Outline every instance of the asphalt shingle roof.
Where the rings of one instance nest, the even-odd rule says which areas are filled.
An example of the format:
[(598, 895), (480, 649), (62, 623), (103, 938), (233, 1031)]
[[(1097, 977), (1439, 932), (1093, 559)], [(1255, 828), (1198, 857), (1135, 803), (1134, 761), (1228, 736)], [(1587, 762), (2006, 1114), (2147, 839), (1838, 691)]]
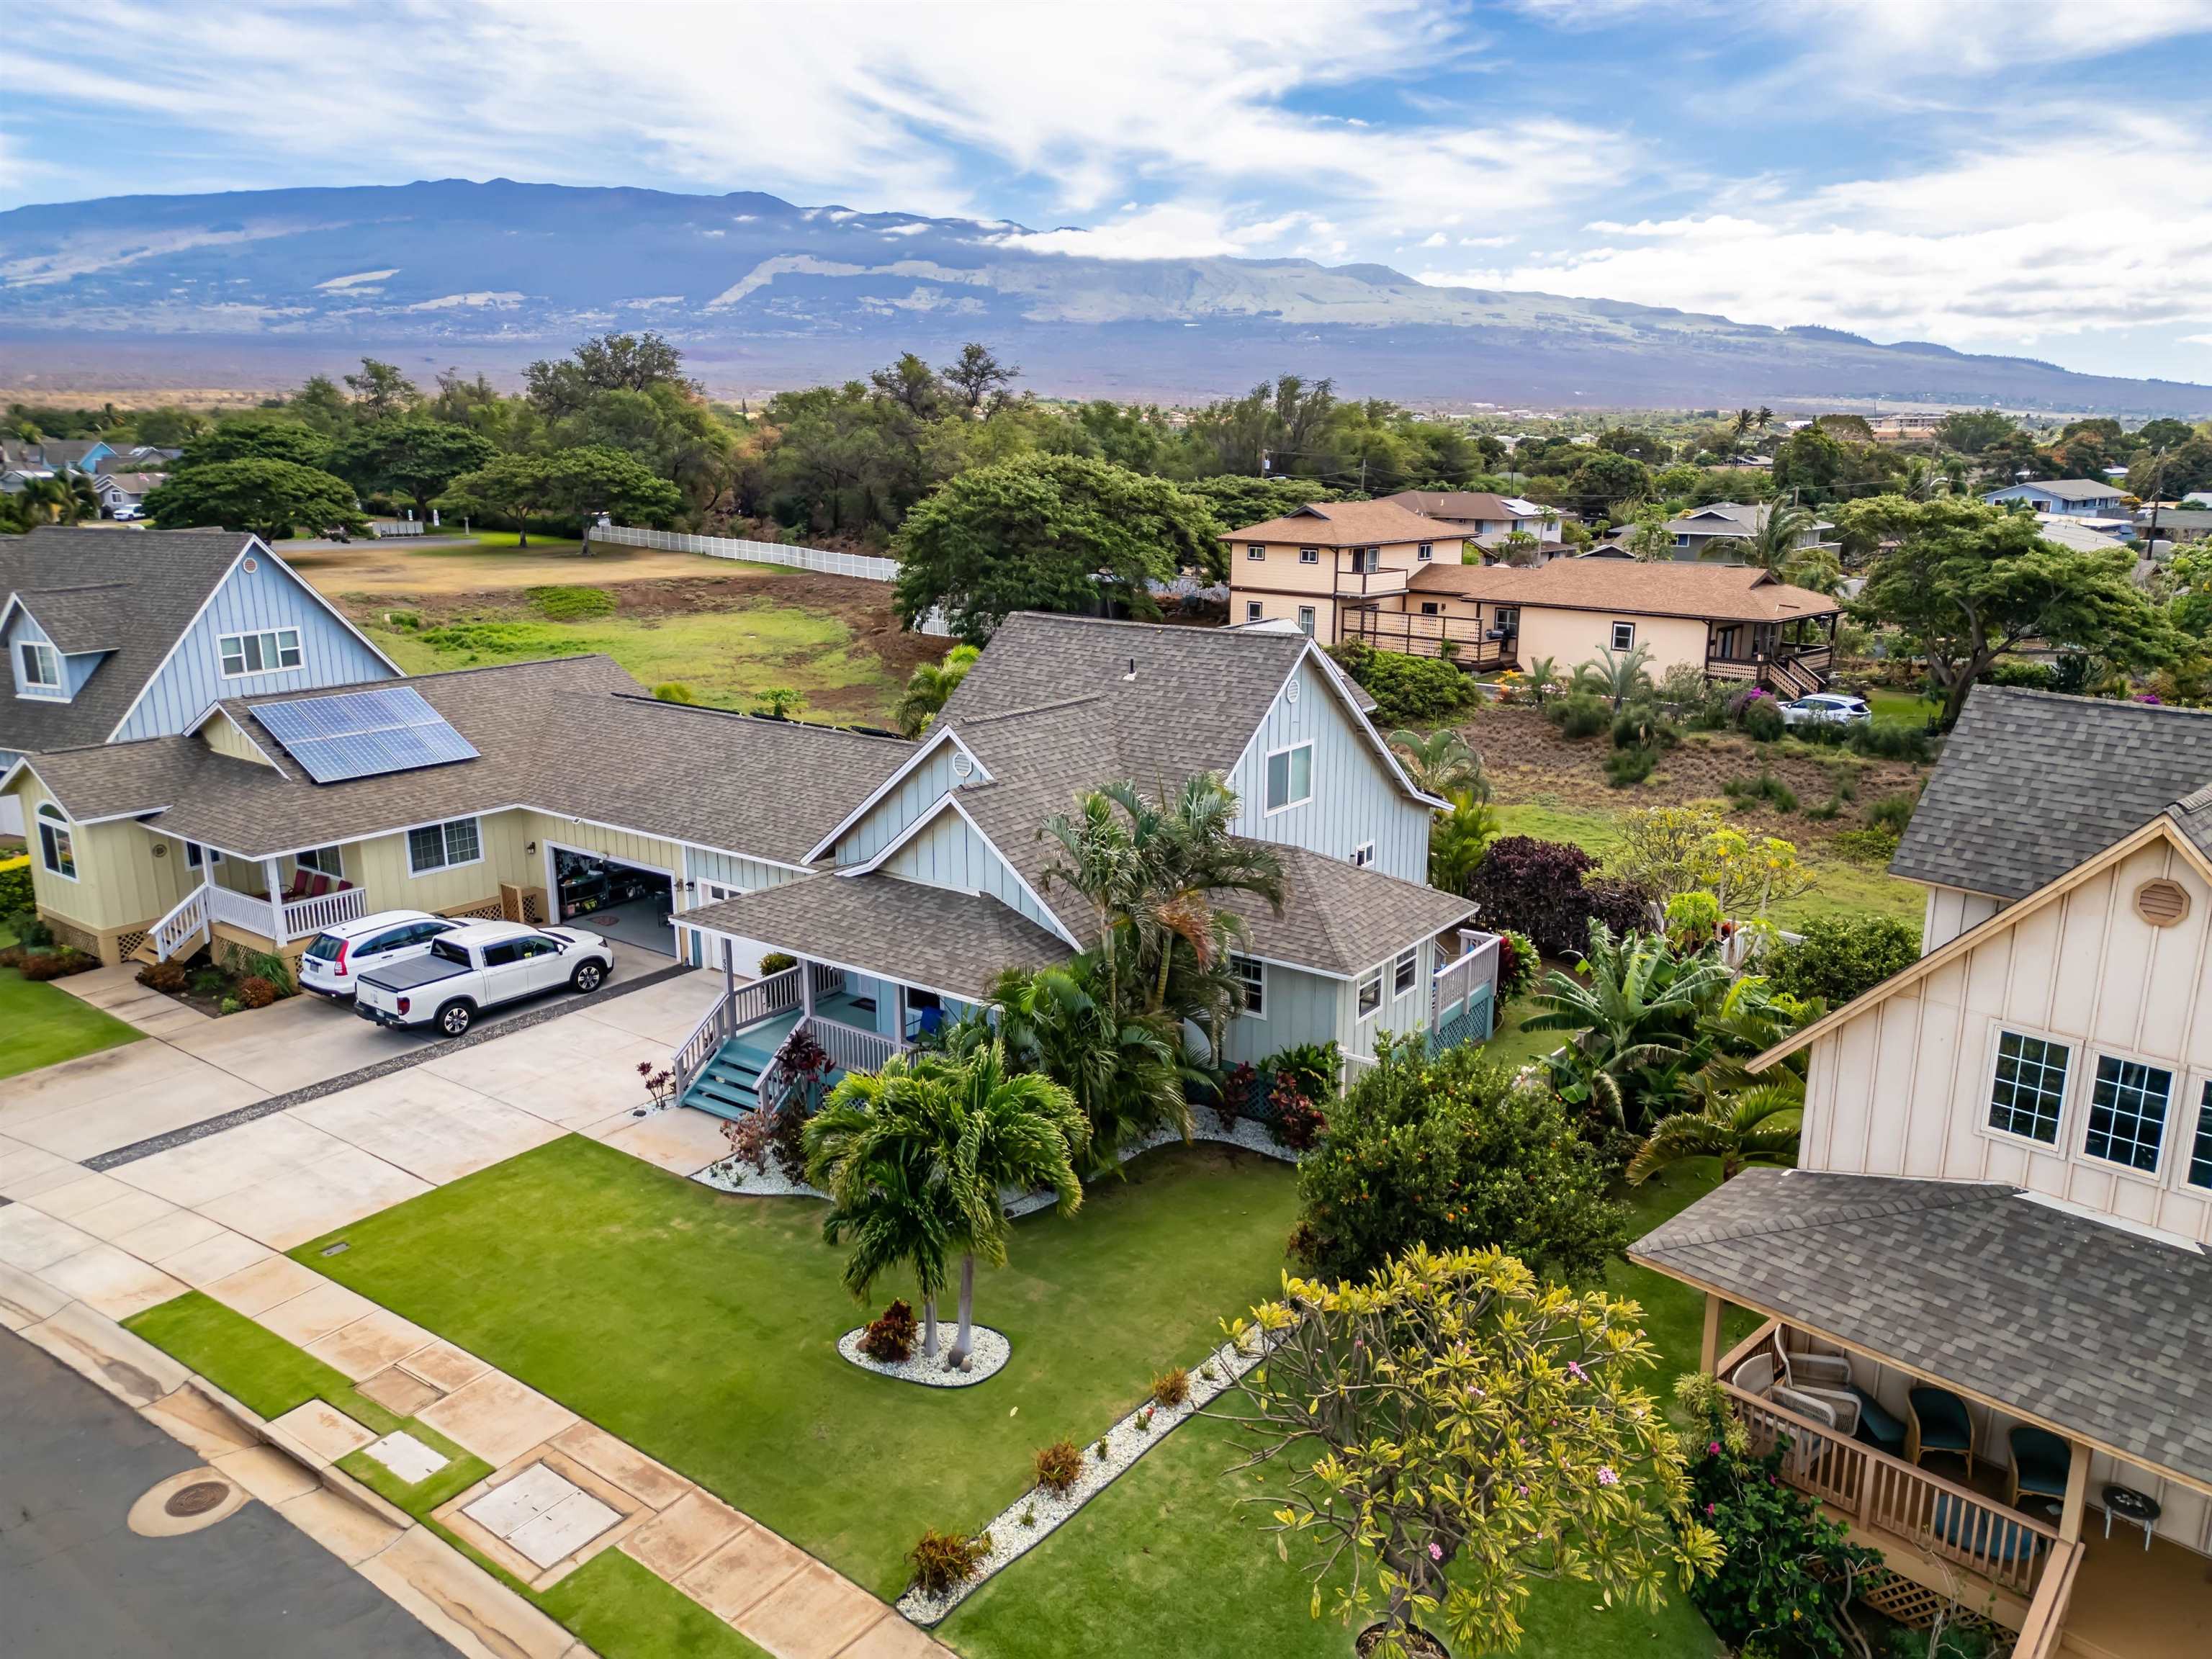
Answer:
[(2031, 480), (1990, 493), (1999, 495), (2014, 489), (2042, 492), (2060, 499), (2070, 501), (2083, 500), (2115, 499), (2122, 493), (2120, 486), (2112, 481), (2078, 479)]
[(1479, 907), (1462, 897), (1294, 846), (1275, 846), (1284, 869), (1284, 908), (1279, 916), (1259, 896), (1238, 893), (1220, 895), (1220, 906), (1243, 917), (1250, 932), (1249, 951), (1256, 956), (1350, 979), (1371, 969), (1424, 937), (1438, 934), (1472, 918)]
[(1840, 611), (1838, 602), (1825, 595), (1776, 580), (1756, 566), (1632, 561), (1601, 557), (1559, 557), (1535, 568), (1436, 563), (1418, 569), (1408, 584), (1415, 593), (1442, 592), (1486, 603), (1705, 619), (1773, 622)]
[(2212, 713), (1984, 685), (1972, 690), (1889, 867), (1901, 878), (2018, 900), (2039, 889), (2212, 782)]
[(1632, 1247), (1632, 1257), (2005, 1405), (2007, 1408), (2200, 1481), (2212, 1480), (2212, 1258), (2029, 1200), (2005, 1185), (1929, 1182), (1817, 1172), (1751, 1170), (1727, 1182)]
[(1382, 544), (1432, 542), (1458, 539), (1449, 525), (1387, 499), (1371, 501), (1314, 503), (1285, 516), (1225, 533), (1224, 541), (1256, 540), (1340, 548)]
[(0, 749), (35, 751), (106, 741), (250, 538), (242, 532), (216, 531), (148, 532), (43, 526), (21, 537), (0, 538), (0, 605), (9, 594), (25, 594), (43, 626), (48, 626), (34, 599), (37, 592), (112, 586), (119, 589), (102, 608), (96, 644), (111, 652), (69, 702), (0, 698)]
[(976, 1002), (984, 1000), (998, 975), (1008, 967), (1030, 971), (1066, 959), (1073, 953), (1061, 940), (993, 899), (872, 873), (865, 876), (819, 875), (763, 889), (684, 913), (685, 922), (741, 936), (792, 953), (836, 963)]

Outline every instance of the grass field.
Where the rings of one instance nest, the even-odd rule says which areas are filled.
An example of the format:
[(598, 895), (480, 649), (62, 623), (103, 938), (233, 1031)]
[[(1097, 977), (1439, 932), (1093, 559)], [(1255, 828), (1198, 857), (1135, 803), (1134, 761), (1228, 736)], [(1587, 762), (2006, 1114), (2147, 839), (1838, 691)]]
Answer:
[(876, 653), (857, 644), (845, 622), (817, 611), (763, 601), (738, 609), (657, 616), (615, 615), (561, 622), (531, 617), (460, 621), (415, 632), (372, 625), (368, 631), (378, 647), (410, 674), (586, 653), (604, 653), (648, 689), (670, 681), (689, 685), (700, 703), (730, 708), (749, 708), (756, 694), (778, 685), (798, 690), (813, 708), (850, 718), (884, 719), (897, 694), (897, 683)]
[[(8, 1033), (8, 1040), (0, 1045), (0, 1079), (139, 1040), (142, 1034), (130, 1025), (84, 1002), (52, 982), (29, 981), (15, 969), (0, 967), (0, 1030)], [(0, 930), (0, 948), (15, 944), (14, 934)]]
[[(1924, 914), (1924, 893), (1918, 885), (1841, 858), (1822, 856), (1800, 841), (1801, 860), (1816, 875), (1817, 885), (1807, 894), (1773, 907), (1773, 918), (1784, 928), (1815, 918), (1881, 915), (1917, 924)], [(1504, 833), (1575, 843), (1601, 859), (1619, 843), (1618, 814), (1597, 809), (1551, 805), (1539, 800), (1496, 808)]]
[(1865, 694), (1875, 724), (1922, 728), (1936, 708), (1917, 692), (1891, 689), (1876, 689)]
[[(1292, 1171), (1273, 1161), (1212, 1147), (1162, 1149), (1093, 1188), (1076, 1218), (1034, 1217), (1017, 1224), (1010, 1267), (981, 1274), (977, 1318), (1011, 1337), (1015, 1356), (1000, 1375), (970, 1389), (927, 1390), (860, 1372), (836, 1355), (836, 1339), (866, 1316), (838, 1282), (843, 1257), (820, 1239), (822, 1209), (812, 1200), (728, 1198), (576, 1137), (513, 1159), (301, 1247), (296, 1256), (499, 1366), (675, 1468), (875, 1591), (894, 1596), (906, 1582), (905, 1554), (926, 1527), (978, 1528), (1029, 1486), (1033, 1449), (1059, 1436), (1094, 1434), (1142, 1397), (1154, 1372), (1197, 1358), (1218, 1338), (1218, 1321), (1276, 1291), (1294, 1208)], [(350, 1248), (327, 1260), (319, 1251), (341, 1236)], [(906, 1288), (882, 1284), (877, 1307)]]

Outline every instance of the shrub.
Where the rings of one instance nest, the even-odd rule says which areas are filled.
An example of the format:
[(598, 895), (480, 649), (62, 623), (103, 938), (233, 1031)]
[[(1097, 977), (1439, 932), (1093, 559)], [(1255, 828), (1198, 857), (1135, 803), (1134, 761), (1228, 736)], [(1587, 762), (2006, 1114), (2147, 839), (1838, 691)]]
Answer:
[(1779, 813), (1794, 813), (1799, 810), (1799, 798), (1779, 777), (1764, 769), (1753, 778), (1733, 777), (1723, 781), (1723, 791), (1737, 811), (1747, 811), (1763, 803), (1771, 805)]
[(900, 1364), (911, 1358), (919, 1327), (913, 1308), (903, 1299), (896, 1299), (866, 1327), (858, 1346), (862, 1354), (884, 1364)]
[(1083, 1453), (1073, 1442), (1062, 1438), (1040, 1449), (1034, 1454), (1034, 1475), (1038, 1486), (1056, 1495), (1061, 1495), (1071, 1490), (1082, 1474)]
[(278, 999), (277, 988), (267, 979), (256, 974), (240, 978), (236, 988), (236, 999), (246, 1009), (258, 1009), (268, 1006)]
[(1279, 1079), (1270, 1096), (1269, 1130), (1277, 1141), (1292, 1152), (1303, 1153), (1313, 1146), (1327, 1127), (1327, 1119), (1321, 1109), (1287, 1079)]
[(1618, 750), (1673, 748), (1680, 743), (1680, 732), (1665, 719), (1658, 708), (1646, 702), (1625, 706), (1613, 718), (1610, 730), (1612, 744)]
[(2059, 687), (2060, 675), (2053, 664), (2005, 658), (1994, 662), (1979, 678), (1981, 683), (2003, 687), (2057, 690)]
[(1155, 1406), (1166, 1409), (1174, 1409), (1185, 1404), (1190, 1397), (1189, 1376), (1187, 1368), (1176, 1367), (1152, 1376), (1149, 1396)]
[(592, 586), (550, 586), (528, 588), (526, 597), (543, 617), (556, 622), (583, 620), (612, 614), (617, 607), (614, 597), (605, 590)]
[(1606, 756), (1603, 769), (1610, 787), (1623, 788), (1640, 784), (1648, 779), (1656, 766), (1658, 757), (1656, 750), (1648, 748), (1614, 749)]
[(187, 972), (183, 963), (173, 960), (166, 960), (145, 964), (137, 976), (138, 983), (155, 991), (173, 994), (185, 989), (188, 978)]
[(693, 689), (684, 683), (672, 682), (657, 684), (653, 688), (652, 696), (658, 701), (685, 705), (696, 704), (696, 699)]
[(220, 969), (209, 964), (189, 971), (189, 989), (192, 994), (209, 999), (222, 997), (228, 993), (231, 983), (230, 976)]
[(222, 1015), (227, 1016), (234, 1014), (240, 1011), (242, 1006), (237, 998), (233, 996), (225, 996), (221, 1000), (218, 1012)]
[(1883, 797), (1869, 805), (1865, 813), (1869, 823), (1892, 831), (1901, 837), (1917, 806), (1917, 796), (1907, 793), (1898, 793)]
[(16, 868), (0, 871), (0, 916), (12, 917), (19, 914), (33, 915), (35, 902), (33, 883), (31, 867), (27, 864)]
[(1291, 1252), (1310, 1272), (1328, 1279), (1360, 1277), (1419, 1243), (1442, 1250), (1497, 1245), (1516, 1255), (1540, 1274), (1595, 1280), (1626, 1240), (1625, 1212), (1606, 1198), (1604, 1173), (1595, 1154), (1577, 1137), (1558, 1097), (1547, 1086), (1517, 1084), (1510, 1069), (1477, 1045), (1459, 1045), (1430, 1061), (1417, 1038), (1378, 1046), (1378, 1061), (1348, 1090), (1322, 1140), (1299, 1168), (1300, 1220), (1291, 1239)]
[(1547, 704), (1545, 716), (1559, 727), (1564, 737), (1573, 741), (1586, 738), (1608, 728), (1613, 716), (1604, 699), (1579, 692)]
[(942, 1595), (971, 1579), (990, 1553), (993, 1544), (988, 1532), (973, 1538), (930, 1528), (925, 1532), (908, 1558), (915, 1569), (914, 1587), (927, 1595)]
[(1711, 944), (1719, 933), (1723, 918), (1718, 900), (1709, 891), (1698, 890), (1675, 894), (1667, 901), (1664, 909), (1667, 939), (1678, 951), (1698, 951)]
[(1711, 699), (1711, 684), (1699, 666), (1690, 663), (1678, 663), (1668, 669), (1658, 687), (1658, 697), (1662, 703), (1685, 715), (1701, 710)]
[(1801, 943), (1778, 945), (1760, 954), (1758, 970), (1768, 979), (1770, 991), (1805, 1000), (1820, 999), (1832, 1008), (1841, 1006), (1919, 960), (1921, 937), (1917, 927), (1893, 918), (1866, 916), (1844, 919), (1817, 919), (1804, 924)]
[(1771, 742), (1784, 737), (1787, 728), (1778, 707), (1771, 698), (1765, 698), (1748, 704), (1744, 709), (1741, 720), (1741, 730), (1757, 742)]
[(1325, 1103), (1335, 1098), (1343, 1069), (1342, 1054), (1334, 1041), (1320, 1044), (1308, 1043), (1291, 1046), (1267, 1057), (1261, 1064), (1261, 1069), (1275, 1075), (1279, 1081), (1287, 1077), (1297, 1092), (1309, 1101)]
[(33, 913), (27, 912), (14, 917), (10, 924), (18, 945), (33, 950), (49, 949), (55, 945), (55, 937), (51, 927)]
[(392, 611), (384, 613), (383, 618), (386, 625), (408, 631), (418, 631), (422, 627), (422, 620), (419, 613), (409, 611)]
[(1849, 742), (1853, 751), (1865, 757), (1925, 764), (1933, 757), (1935, 742), (1927, 728), (1868, 723), (1851, 728)]
[(1508, 929), (1501, 931), (1496, 996), (1501, 1001), (1520, 994), (1533, 985), (1540, 969), (1540, 956), (1528, 935)]
[(1335, 659), (1378, 703), (1370, 718), (1381, 727), (1443, 725), (1467, 713), (1479, 698), (1468, 676), (1449, 660), (1375, 651), (1357, 641), (1334, 650)]
[(788, 969), (797, 965), (795, 957), (784, 952), (769, 952), (761, 958), (758, 975), (763, 979)]
[(1830, 839), (1831, 850), (1857, 863), (1873, 866), (1886, 866), (1895, 855), (1900, 839), (1896, 833), (1881, 826), (1859, 826), (1839, 831)]
[(1468, 896), (1479, 902), (1486, 923), (1522, 933), (1544, 954), (1558, 957), (1578, 954), (1588, 943), (1590, 921), (1601, 919), (1619, 932), (1643, 926), (1646, 895), (1632, 884), (1595, 877), (1595, 860), (1578, 846), (1510, 836), (1493, 842), (1468, 885)]
[(283, 955), (275, 953), (247, 952), (244, 957), (244, 974), (266, 981), (280, 998), (296, 994), (296, 987), (289, 963)]
[(19, 952), (16, 965), (22, 976), (28, 981), (45, 981), (88, 970), (100, 965), (98, 958), (85, 952), (64, 946), (50, 951)]

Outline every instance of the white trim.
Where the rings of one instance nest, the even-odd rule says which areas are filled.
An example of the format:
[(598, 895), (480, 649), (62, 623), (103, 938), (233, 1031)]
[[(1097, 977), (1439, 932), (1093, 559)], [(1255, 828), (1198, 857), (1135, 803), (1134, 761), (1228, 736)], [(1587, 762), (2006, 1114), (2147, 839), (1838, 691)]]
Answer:
[[(672, 936), (678, 926), (677, 917), (684, 913), (680, 902), (685, 896), (687, 880), (682, 871), (556, 842), (549, 837), (541, 837), (541, 854), (549, 921), (545, 925), (553, 927), (580, 925), (562, 920), (555, 860), (555, 853), (564, 851), (579, 857), (609, 862), (663, 875), (670, 883), (670, 925)], [(686, 960), (680, 942), (672, 939), (672, 953), (679, 963)]]
[[(1611, 649), (1617, 651), (1632, 651), (1636, 646), (1635, 635), (1637, 625), (1632, 622), (1614, 619), (1610, 622), (1611, 633), (1609, 636), (1612, 641)], [(1627, 629), (1628, 640), (1625, 645), (1620, 642), (1620, 630)]]
[[(2173, 1143), (2174, 1116), (2177, 1106), (2186, 1111), (2188, 1103), (2184, 1093), (2190, 1073), (2185, 1062), (2145, 1057), (2124, 1049), (2084, 1044), (2090, 1063), (2083, 1067), (2077, 1126), (2071, 1138), (2069, 1157), (2079, 1167), (2122, 1176), (2152, 1187), (2169, 1186), (2169, 1157)], [(2094, 1095), (2096, 1084), (2096, 1062), (2107, 1059), (2160, 1071), (2168, 1076), (2167, 1112), (2162, 1125), (2154, 1165), (2148, 1170), (2089, 1152), (2086, 1148), (2094, 1108)]]
[(178, 633), (167, 651), (148, 675), (105, 741), (112, 743), (127, 725), (209, 608), (216, 594), (235, 575), (240, 564), (257, 551), (270, 559), (365, 648), (400, 679), (408, 678), (401, 668), (373, 644), (335, 605), (252, 533), (245, 533), (245, 543), (221, 577), (210, 586), (190, 619)]
[(260, 744), (249, 730), (217, 701), (213, 702), (184, 730), (184, 736), (197, 736), (214, 717), (218, 714), (283, 778), (292, 781), (290, 776), (266, 748)]
[[(76, 872), (78, 862), (74, 848), (73, 823), (57, 801), (40, 803), (31, 816), (28, 827), (40, 832), (35, 838), (37, 866), (47, 874), (75, 883), (80, 883), (82, 878)], [(64, 870), (47, 861), (46, 836), (50, 814), (59, 822), (52, 833), (58, 834), (67, 845), (70, 870)]]
[(2190, 1182), (2188, 1173), (2199, 1124), (2212, 1131), (2212, 1067), (2197, 1067), (2182, 1073), (2185, 1079), (2179, 1103), (2188, 1120), (2187, 1132), (2180, 1139), (2169, 1178), (2174, 1192), (2212, 1202), (2212, 1184), (2198, 1185)]
[(12, 647), (11, 672), (18, 669), (23, 653), (41, 653), (50, 660), (55, 678), (51, 681), (33, 679), (23, 674), (15, 674), (20, 683), (15, 695), (21, 699), (52, 702), (70, 702), (64, 653), (47, 637), (35, 640), (27, 639), (15, 641)]
[(1372, 866), (1376, 853), (1376, 842), (1371, 839), (1361, 843), (1353, 849), (1350, 860), (1354, 868), (1367, 868)]
[(994, 781), (988, 769), (951, 726), (940, 726), (924, 738), (913, 753), (805, 855), (809, 865), (834, 851), (836, 844), (942, 744), (950, 742), (968, 755), (976, 768), (975, 779), (963, 781)]
[[(1358, 975), (1352, 981), (1354, 990), (1352, 1020), (1355, 1027), (1363, 1021), (1379, 1016), (1388, 999), (1384, 993), (1384, 980), (1389, 968), (1387, 962), (1383, 964)], [(1376, 1001), (1371, 1008), (1362, 1009), (1360, 1004), (1365, 988), (1371, 980), (1376, 988)]]
[(1242, 952), (1231, 951), (1226, 953), (1233, 970), (1238, 962), (1249, 962), (1259, 969), (1260, 987), (1260, 1007), (1255, 1010), (1248, 1006), (1239, 1010), (1235, 1017), (1265, 1023), (1267, 1018), (1268, 983), (1267, 959)]
[[(1316, 746), (1314, 738), (1306, 739), (1266, 751), (1261, 781), (1263, 817), (1271, 817), (1310, 803), (1316, 799), (1312, 752)], [(1294, 799), (1286, 799), (1281, 805), (1271, 805), (1268, 801), (1272, 762), (1276, 757), (1294, 754), (1302, 749), (1309, 752), (1305, 793)], [(1291, 768), (1286, 765), (1285, 773), (1286, 791), (1291, 785)]]
[[(1070, 933), (1054, 909), (1030, 884), (957, 799), (957, 791), (948, 791), (923, 811), (891, 842), (861, 864), (838, 868), (830, 873), (839, 878), (852, 878), (875, 872), (949, 808), (959, 816), (983, 842), (1021, 890), (1050, 921), (1050, 930), (1074, 951), (1086, 948)], [(944, 888), (979, 896), (993, 896), (972, 889)]]
[[(409, 840), (403, 848), (410, 880), (447, 871), (471, 867), (486, 860), (482, 815), (464, 813), (417, 825), (406, 831)], [(410, 836), (418, 830), (436, 828), (441, 830), (441, 852), (449, 851), (450, 839), (444, 832), (448, 825), (463, 821), (471, 822), (475, 828), (477, 851), (476, 858), (466, 860), (447, 859), (432, 866), (422, 867), (416, 865)], [(344, 843), (324, 842), (295, 850), (295, 866), (297, 851), (311, 851), (324, 847)]]
[[(1349, 677), (1316, 642), (1308, 637), (1306, 651), (1283, 684), (1287, 687), (1310, 656), (1322, 666), (1325, 678), (1335, 690), (1355, 729), (1409, 797), (1434, 811), (1450, 811), (1450, 802), (1422, 792), (1414, 785), (1397, 756), (1357, 702)], [(1248, 742), (1245, 751), (1240, 752), (1239, 764), (1252, 745)], [(1284, 687), (1279, 686), (1276, 696), (1280, 697)]]
[[(810, 962), (908, 989), (926, 991), (967, 1007), (988, 1006), (988, 998), (967, 993), (955, 993), (943, 988), (905, 979), (878, 967), (870, 967), (834, 960), (799, 946), (778, 945), (776, 949), (796, 958), (803, 965)], [(693, 931), (710, 938), (737, 942), (746, 938), (693, 921), (684, 924)], [(774, 944), (774, 940), (754, 939), (752, 943)]]
[[(1420, 945), (1417, 944), (1395, 954), (1389, 963), (1392, 1000), (1410, 994), (1419, 987), (1420, 978)], [(1397, 982), (1401, 969), (1410, 969), (1411, 982), (1401, 987)]]
[[(307, 672), (303, 630), (295, 625), (281, 625), (217, 635), (215, 641), (219, 680), (242, 678), (260, 678)], [(241, 648), (237, 654), (242, 665), (246, 661), (246, 641), (276, 640), (277, 666), (256, 669), (242, 665), (234, 674), (226, 667), (226, 641), (237, 641)], [(280, 662), (284, 651), (282, 636), (289, 633), (294, 636), (293, 648), (300, 661), (288, 666)]]
[[(2077, 1037), (2039, 1028), (2010, 1024), (2000, 1018), (1992, 1020), (1987, 1038), (1975, 1120), (1976, 1133), (1992, 1142), (2060, 1161), (2069, 1160), (2067, 1144), (2071, 1138), (2075, 1117), (2074, 1098), (2080, 1074), (2083, 1046)], [(2002, 1039), (2008, 1035), (2066, 1048), (2069, 1056), (2060, 1096), (2058, 1120), (2052, 1139), (2046, 1142), (1992, 1125), (1993, 1097)]]

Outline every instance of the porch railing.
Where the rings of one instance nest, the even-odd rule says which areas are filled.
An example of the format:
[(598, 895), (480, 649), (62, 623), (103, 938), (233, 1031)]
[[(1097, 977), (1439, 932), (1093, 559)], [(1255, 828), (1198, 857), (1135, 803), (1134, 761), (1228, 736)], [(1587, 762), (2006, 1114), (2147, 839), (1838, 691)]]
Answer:
[(167, 961), (210, 926), (209, 897), (210, 888), (204, 885), (195, 888), (169, 912), (155, 922), (148, 930), (148, 938), (154, 945), (158, 960)]
[(1464, 1042), (1487, 1040), (1495, 1018), (1495, 990), (1502, 942), (1497, 934), (1473, 934), (1474, 943), (1460, 957), (1437, 969), (1432, 975), (1429, 1030), (1431, 1053), (1437, 1053)]
[(2084, 1552), (2083, 1544), (2061, 1542), (2055, 1547), (2044, 1571), (2012, 1652), (2011, 1659), (2051, 1659), (2057, 1651), (2063, 1635), (2064, 1621)]
[(824, 1018), (814, 1018), (803, 1022), (805, 1030), (837, 1069), (848, 1073), (872, 1073), (879, 1070), (888, 1060), (899, 1052), (902, 1045), (892, 1038)]
[(212, 884), (206, 888), (211, 919), (268, 937), (279, 927), (276, 910), (268, 899)]
[(356, 886), (284, 903), (283, 909), (285, 942), (314, 936), (328, 927), (358, 919), (368, 914), (367, 889)]
[(672, 1065), (677, 1098), (680, 1098), (720, 1046), (742, 1028), (798, 1006), (801, 1001), (799, 968), (796, 966), (727, 992), (719, 998), (677, 1050)]
[(2060, 1541), (2056, 1528), (1722, 1380), (1719, 1385), (1759, 1455), (1787, 1442), (1782, 1473), (1790, 1484), (1863, 1526), (1885, 1531), (2024, 1596), (2031, 1595)]
[(1516, 659), (1517, 640), (1515, 636), (1489, 637), (1492, 625), (1476, 618), (1364, 611), (1340, 611), (1338, 628), (1341, 637), (1359, 639), (1373, 648), (1424, 657), (1448, 656), (1460, 667), (1479, 672), (1510, 665)]

